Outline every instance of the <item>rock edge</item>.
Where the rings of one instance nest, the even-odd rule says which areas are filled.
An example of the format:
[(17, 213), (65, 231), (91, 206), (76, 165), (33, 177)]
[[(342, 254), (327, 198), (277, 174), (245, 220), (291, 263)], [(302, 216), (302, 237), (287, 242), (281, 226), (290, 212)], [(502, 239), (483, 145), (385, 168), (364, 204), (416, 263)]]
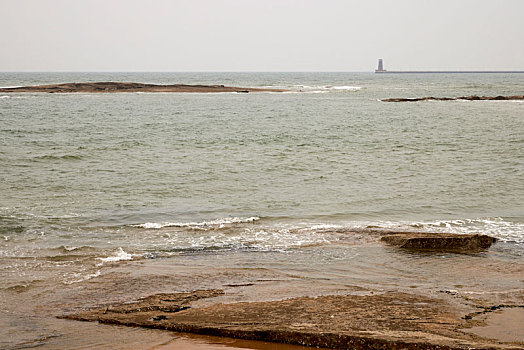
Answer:
[(473, 234), (469, 235), (463, 234), (435, 233), (416, 233), (404, 232), (402, 233), (394, 233), (383, 236), (381, 240), (391, 245), (403, 248), (422, 250), (451, 251), (472, 252), (488, 249), (493, 244), (497, 241), (497, 239), (487, 235)]

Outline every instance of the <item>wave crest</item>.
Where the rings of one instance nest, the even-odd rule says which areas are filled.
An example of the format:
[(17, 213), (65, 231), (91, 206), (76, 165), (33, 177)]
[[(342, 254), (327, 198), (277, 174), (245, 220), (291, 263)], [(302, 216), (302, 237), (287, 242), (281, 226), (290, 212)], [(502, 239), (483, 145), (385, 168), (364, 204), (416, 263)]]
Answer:
[(133, 225), (131, 226), (138, 227), (149, 229), (160, 229), (166, 227), (181, 227), (196, 228), (215, 227), (213, 226), (223, 227), (224, 225), (240, 223), (248, 223), (255, 222), (261, 219), (258, 217), (228, 217), (209, 221), (195, 222), (164, 222), (160, 223), (154, 222), (149, 222), (141, 224)]
[(120, 247), (117, 251), (115, 255), (104, 258), (96, 258), (102, 262), (101, 264), (105, 263), (106, 262), (115, 262), (125, 260), (132, 260), (132, 255), (126, 252)]
[(363, 88), (359, 86), (352, 86), (344, 85), (340, 86), (322, 85), (311, 86), (303, 85), (296, 85), (292, 88), (301, 92), (316, 93), (340, 92), (354, 92), (358, 91)]

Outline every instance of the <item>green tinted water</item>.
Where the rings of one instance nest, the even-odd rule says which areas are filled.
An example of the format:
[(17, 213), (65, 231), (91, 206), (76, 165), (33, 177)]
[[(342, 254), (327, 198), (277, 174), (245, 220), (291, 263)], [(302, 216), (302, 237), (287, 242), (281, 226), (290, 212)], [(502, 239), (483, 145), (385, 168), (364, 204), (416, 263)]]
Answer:
[[(0, 86), (26, 85), (80, 81), (129, 81), (155, 83), (220, 84), (251, 87), (268, 86), (291, 89), (294, 93), (204, 94), (0, 94), (0, 236), (1, 322), (9, 339), (0, 345), (5, 347), (47, 343), (40, 335), (57, 336), (65, 348), (81, 347), (92, 340), (90, 335), (75, 335), (49, 318), (54, 312), (132, 298), (164, 290), (189, 290), (197, 288), (222, 288), (232, 283), (256, 283), (248, 297), (258, 299), (338, 292), (351, 285), (376, 289), (403, 289), (410, 285), (429, 291), (461, 285), (466, 293), (518, 290), (517, 268), (507, 270), (507, 262), (521, 261), (524, 242), (524, 104), (520, 101), (430, 101), (414, 103), (384, 103), (381, 98), (398, 97), (485, 95), (521, 95), (524, 90), (524, 75), (473, 74), (397, 75), (392, 76), (361, 73), (1, 73)], [(374, 235), (349, 235), (335, 231), (370, 227), (410, 230), (487, 233), (502, 240), (487, 253), (474, 256), (435, 256), (403, 255), (376, 245)], [(481, 270), (469, 271), (466, 279), (461, 272), (472, 266), (501, 266), (495, 276)], [(268, 287), (258, 283), (266, 279), (282, 281)], [(112, 343), (112, 336), (99, 340), (102, 347)], [(123, 338), (134, 331), (118, 331)]]

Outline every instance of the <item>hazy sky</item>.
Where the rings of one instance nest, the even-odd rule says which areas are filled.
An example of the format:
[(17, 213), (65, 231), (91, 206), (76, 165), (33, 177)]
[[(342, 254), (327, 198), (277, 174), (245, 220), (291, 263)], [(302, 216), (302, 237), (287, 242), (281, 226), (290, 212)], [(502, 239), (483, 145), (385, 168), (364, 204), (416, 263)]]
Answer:
[(370, 71), (376, 68), (378, 58), (384, 59), (386, 69), (477, 70), (524, 70), (524, 0), (438, 0), (433, 1), (413, 0), (367, 1), (363, 0), (158, 0), (151, 1), (115, 0), (0, 0), (0, 71)]

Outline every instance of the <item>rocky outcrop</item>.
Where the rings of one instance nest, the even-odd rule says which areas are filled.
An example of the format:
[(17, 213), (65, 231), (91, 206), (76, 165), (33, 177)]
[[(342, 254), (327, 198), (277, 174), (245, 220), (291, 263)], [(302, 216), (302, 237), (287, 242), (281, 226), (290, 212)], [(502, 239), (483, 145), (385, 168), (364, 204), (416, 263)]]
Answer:
[(284, 92), (288, 90), (280, 89), (253, 88), (237, 87), (233, 87), (221, 85), (185, 85), (181, 84), (167, 85), (146, 84), (130, 82), (86, 82), (84, 83), (70, 83), (32, 86), (0, 88), (1, 93), (25, 92), (50, 93), (106, 93), (129, 92), (162, 92), (185, 93), (190, 93), (235, 92), (239, 93), (254, 92)]
[(149, 312), (172, 313), (188, 309), (191, 303), (200, 299), (215, 297), (225, 293), (221, 290), (198, 290), (196, 291), (187, 293), (165, 294), (157, 294), (143, 298), (135, 302), (127, 304), (121, 304), (114, 306), (109, 306), (104, 310), (104, 314), (127, 314)]
[(382, 237), (381, 240), (391, 245), (404, 248), (423, 250), (454, 251), (477, 251), (489, 248), (498, 239), (485, 235), (474, 234), (472, 235), (452, 234), (444, 233), (419, 233), (403, 232), (401, 233), (390, 233)]
[(191, 293), (163, 294), (142, 299), (135, 303), (129, 303), (92, 310), (61, 317), (77, 320), (162, 329), (193, 333), (327, 348), (346, 349), (442, 349), (493, 348), (511, 348), (456, 330), (467, 326), (472, 322), (464, 317), (465, 311), (444, 300), (406, 293), (387, 293), (363, 295), (332, 295), (316, 297), (303, 297), (267, 302), (246, 302), (226, 304), (218, 303), (203, 307), (192, 307), (191, 301), (219, 295), (222, 291), (198, 291)]
[(414, 102), (432, 100), (440, 101), (461, 100), (475, 101), (480, 100), (524, 100), (524, 95), (506, 96), (498, 96), (492, 97), (471, 95), (473, 96), (449, 97), (432, 97), (410, 98), (393, 98), (383, 99), (380, 101), (387, 102)]

